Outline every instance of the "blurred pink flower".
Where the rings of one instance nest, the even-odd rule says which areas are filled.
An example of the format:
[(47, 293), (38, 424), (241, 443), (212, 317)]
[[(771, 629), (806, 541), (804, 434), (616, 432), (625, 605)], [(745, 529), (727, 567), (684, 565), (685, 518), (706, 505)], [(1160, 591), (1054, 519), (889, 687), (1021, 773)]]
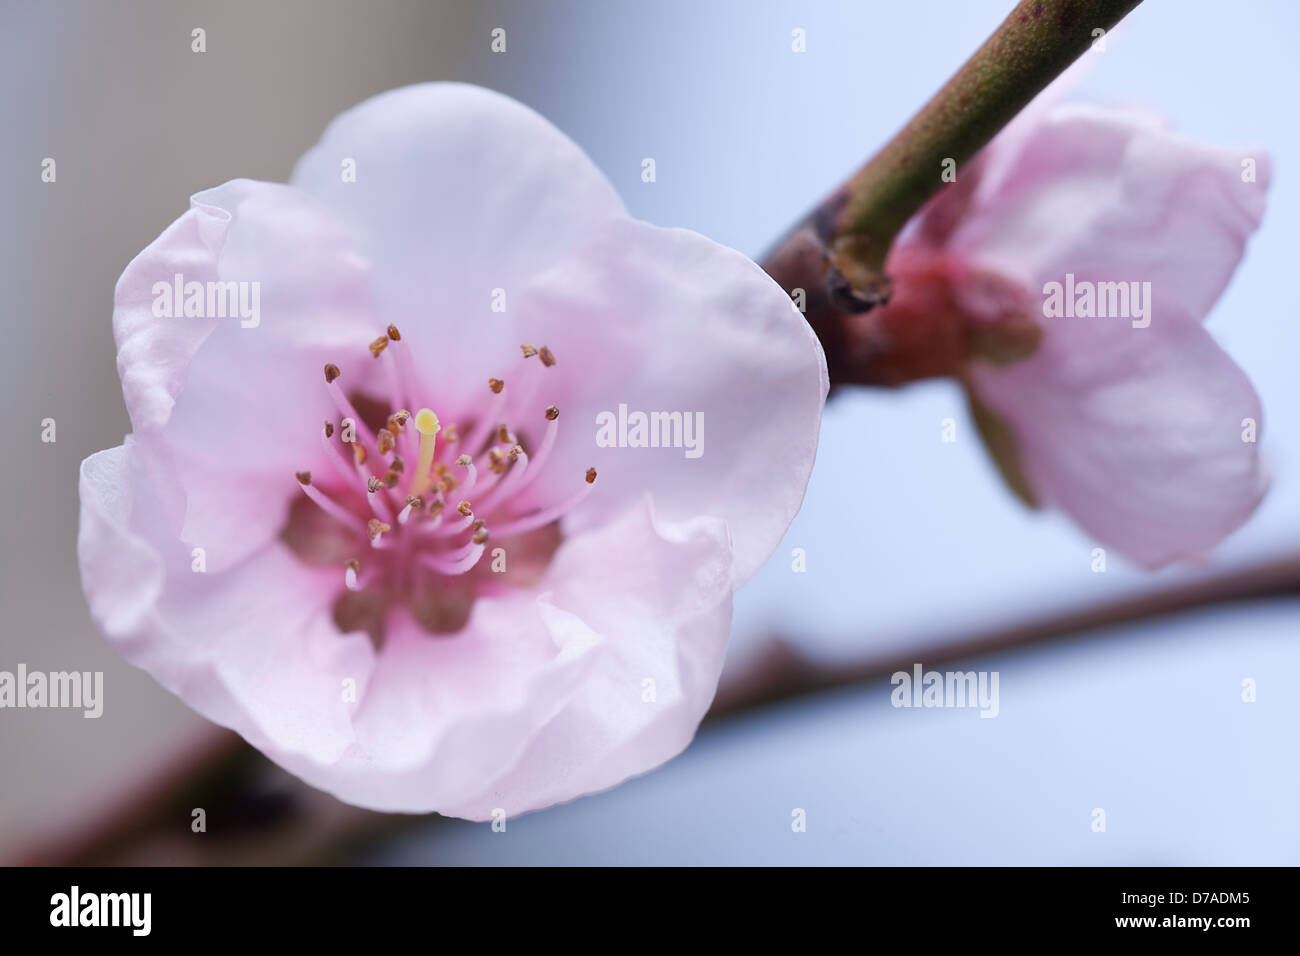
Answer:
[[(1168, 132), (1158, 119), (1140, 111), (1053, 105), (1068, 79), (1032, 103), (911, 222), (891, 253), (889, 268), (898, 293), (876, 320), (895, 329), (945, 310), (956, 314), (976, 356), (962, 371), (1005, 473), (1025, 496), (1062, 509), (1099, 541), (1149, 568), (1200, 555), (1249, 518), (1268, 486), (1256, 449), (1262, 407), (1248, 379), (1201, 324), (1228, 283), (1265, 208), (1270, 169), (1265, 155), (1211, 148)], [(1087, 318), (1072, 307), (1087, 296), (1122, 314)]]
[[(473, 819), (525, 812), (617, 784), (672, 757), (687, 745), (714, 695), (730, 623), (732, 594), (774, 549), (800, 504), (812, 465), (827, 381), (822, 349), (789, 298), (751, 261), (694, 233), (630, 220), (613, 189), (578, 147), (525, 106), (480, 88), (434, 83), (387, 92), (338, 117), (284, 185), (238, 180), (207, 191), (128, 266), (117, 286), (113, 328), (132, 435), (82, 463), (79, 559), (92, 616), (119, 652), (211, 720), (233, 729), (294, 774), (350, 803), (392, 811), (437, 811)], [(693, 449), (599, 446), (596, 419), (640, 412), (682, 413), (674, 422), (695, 427)], [(244, 290), (259, 312), (213, 318), (213, 291)]]

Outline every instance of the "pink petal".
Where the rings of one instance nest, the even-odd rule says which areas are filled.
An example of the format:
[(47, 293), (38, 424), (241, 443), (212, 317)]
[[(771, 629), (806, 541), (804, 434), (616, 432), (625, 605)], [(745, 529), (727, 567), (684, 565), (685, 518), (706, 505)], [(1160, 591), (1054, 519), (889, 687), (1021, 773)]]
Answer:
[(485, 820), (498, 806), (512, 816), (614, 786), (628, 777), (648, 771), (681, 752), (688, 745), (714, 697), (730, 625), (732, 568), (725, 528), (717, 520), (701, 519), (674, 525), (658, 518), (647, 504), (631, 510), (597, 532), (576, 539), (559, 553), (548, 579), (555, 589), (541, 598), (540, 611), (557, 643), (591, 645), (599, 658), (569, 704), (533, 736), (518, 762), (467, 802), (448, 808), (451, 814)]
[[(1243, 418), (1261, 422), (1260, 404), (1247, 378), (1199, 325), (1228, 283), (1263, 212), (1269, 180), (1269, 159), (1259, 151), (1220, 150), (1175, 136), (1146, 113), (1063, 106), (1016, 136), (991, 143), (960, 223), (946, 240), (945, 253), (953, 259), (1019, 281), (1045, 332), (1038, 350), (1029, 360), (1004, 367), (981, 366), (973, 372), (978, 395), (1014, 427), (1024, 468), (1040, 497), (1064, 509), (1098, 540), (1151, 567), (1204, 552), (1247, 519), (1267, 487), (1255, 443), (1242, 441)], [(1044, 283), (1064, 283), (1068, 273), (1077, 282), (1150, 282), (1149, 327), (1136, 329), (1128, 318), (1043, 317)], [(1242, 182), (1242, 159), (1255, 158), (1257, 182)]]
[[(332, 764), (271, 750), (271, 755), (309, 782), (350, 803), (388, 811), (424, 812), (431, 810), (472, 819), (488, 819), (498, 806), (511, 816), (610, 786), (676, 755), (689, 742), (714, 693), (730, 625), (731, 567), (725, 528), (714, 519), (675, 525), (656, 520), (645, 502), (598, 531), (569, 540), (557, 554), (540, 592), (478, 601), (468, 627), (453, 639), (431, 637), (397, 614), (354, 719), (355, 745)], [(645, 679), (655, 680), (656, 702), (643, 701)]]
[(1198, 323), (1164, 312), (1143, 330), (1116, 319), (1057, 319), (1065, 333), (1046, 336), (1041, 351), (1027, 361), (1002, 368), (975, 368), (974, 385), (980, 397), (1014, 427), (1025, 471), (1041, 499), (1064, 509), (1101, 544), (1113, 546), (1147, 568), (1202, 554), (1246, 520), (1262, 498), (1267, 484), (1257, 453), (1258, 444), (1242, 441), (1244, 418), (1263, 425), (1259, 400), (1246, 376)]
[(126, 445), (93, 454), (82, 463), (80, 483), (81, 507), (78, 555), (87, 600), (96, 623), (123, 658), (144, 669), (206, 718), (237, 731), (261, 750), (284, 759), (336, 762), (353, 744), (352, 705), (344, 700), (343, 681), (351, 678), (363, 695), (374, 657), (368, 637), (339, 634), (328, 611), (329, 589), (322, 586), (321, 572), (308, 569), (278, 544), (269, 544), (231, 571), (195, 573), (190, 549), (172, 537), (153, 505), (156, 494), (129, 438)]
[[(114, 321), (119, 373), (139, 449), (160, 491), (160, 503), (184, 540), (207, 550), (212, 569), (228, 568), (280, 530), (294, 470), (310, 469), (320, 453), (319, 430), (327, 417), (337, 417), (324, 388), (323, 365), (334, 360), (355, 383), (377, 374), (363, 345), (381, 327), (370, 315), (367, 266), (349, 248), (347, 236), (318, 202), (288, 186), (238, 180), (193, 196), (191, 208), (128, 265), (116, 287)], [(187, 282), (229, 281), (259, 283), (260, 323), (246, 328), (240, 318), (154, 316), (155, 283), (172, 284), (177, 273)]]
[[(385, 92), (338, 116), (296, 167), (292, 182), (323, 200), (348, 224), (374, 265), (377, 294), (387, 320), (397, 324), (424, 368), (439, 367), (437, 382), (453, 395), (501, 372), (503, 362), (518, 355), (518, 344), (504, 319), (520, 308), (514, 300), (526, 281), (561, 258), (601, 222), (624, 215), (623, 205), (610, 184), (577, 145), (531, 109), (494, 91), (457, 83), (427, 83)], [(506, 315), (491, 311), (495, 288), (506, 291)], [(341, 163), (356, 160), (356, 182), (343, 182)]]
[[(595, 466), (599, 475), (593, 494), (573, 517), (571, 528), (587, 528), (606, 520), (645, 490), (653, 495), (656, 513), (669, 522), (704, 515), (724, 518), (734, 539), (737, 584), (744, 582), (773, 551), (800, 506), (815, 456), (820, 418), (828, 386), (825, 358), (818, 340), (786, 294), (752, 261), (695, 233), (626, 220), (609, 223), (571, 257), (528, 286), (516, 328), (526, 341), (550, 344), (560, 365), (539, 376), (544, 384), (536, 398), (560, 407), (560, 430), (554, 458), (537, 486), (539, 499), (556, 498), (575, 488), (587, 466)], [(675, 412), (704, 418), (699, 457), (689, 457), (686, 447), (597, 447), (597, 415), (617, 415), (622, 404), (630, 412)]]
[[(1058, 107), (1028, 134), (989, 144), (986, 170), (962, 222), (948, 242), (948, 252), (1020, 281), (1036, 296), (1046, 281), (1063, 281), (1065, 273), (1152, 282), (1157, 315), (1203, 320), (1235, 271), (1247, 239), (1262, 219), (1270, 178), (1270, 162), (1264, 151), (1219, 149), (1170, 133), (1151, 114), (1075, 105)], [(1242, 182), (1242, 160), (1256, 160), (1256, 182)]]

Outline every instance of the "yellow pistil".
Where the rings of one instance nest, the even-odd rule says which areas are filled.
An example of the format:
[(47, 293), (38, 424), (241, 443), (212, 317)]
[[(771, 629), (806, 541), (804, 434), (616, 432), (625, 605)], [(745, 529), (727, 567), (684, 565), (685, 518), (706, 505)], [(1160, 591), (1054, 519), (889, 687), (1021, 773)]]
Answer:
[(437, 415), (427, 407), (421, 409), (414, 417), (414, 425), (419, 434), (419, 447), (418, 464), (408, 493), (417, 496), (423, 494), (432, 484), (431, 472), (436, 448), (436, 439), (441, 427)]

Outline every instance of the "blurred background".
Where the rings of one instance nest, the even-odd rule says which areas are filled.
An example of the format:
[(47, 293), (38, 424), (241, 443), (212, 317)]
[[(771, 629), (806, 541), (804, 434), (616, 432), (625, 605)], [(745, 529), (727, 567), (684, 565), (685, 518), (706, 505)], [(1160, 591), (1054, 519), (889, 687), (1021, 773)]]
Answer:
[[(114, 282), (127, 262), (187, 207), (189, 194), (239, 176), (282, 181), (335, 114), (378, 92), (417, 81), (454, 78), (501, 90), (534, 107), (583, 146), (621, 192), (632, 214), (661, 225), (690, 227), (755, 257), (899, 128), (1015, 6), (1010, 0), (821, 0), (663, 0), (649, 5), (570, 0), (185, 3), (0, 0), (0, 177), (5, 345), (0, 351), (0, 390), (12, 440), (1, 474), (0, 669), (104, 671), (105, 712), (97, 721), (70, 710), (0, 710), (0, 861), (31, 859), (39, 846), (79, 845), (132, 811), (147, 825), (191, 766), (257, 782), (236, 796), (242, 828), (191, 835), (187, 811), (164, 836), (116, 847), (110, 859), (162, 862), (565, 863), (929, 863), (1300, 864), (1300, 758), (1295, 741), (1300, 715), (1300, 412), (1297, 182), (1300, 7), (1288, 0), (1146, 0), (1070, 98), (1153, 106), (1184, 133), (1219, 145), (1266, 146), (1276, 164), (1268, 214), (1208, 325), (1261, 391), (1265, 409), (1262, 443), (1275, 483), (1262, 508), (1201, 565), (1143, 574), (1112, 554), (1105, 574), (1090, 571), (1092, 541), (1060, 516), (1023, 511), (989, 466), (956, 387), (934, 382), (895, 392), (842, 392), (827, 406), (819, 458), (805, 506), (773, 560), (741, 594), (718, 711), (683, 757), (611, 792), (509, 822), (508, 832), (442, 819), (378, 818), (343, 807), (269, 769), (113, 653), (89, 622), (76, 568), (77, 466), (87, 454), (119, 443), (129, 426), (117, 379), (110, 323)], [(888, 672), (913, 661), (1000, 672), (1001, 715), (891, 708)], [(41, 419), (57, 419), (57, 443), (40, 442)], [(490, 30), (506, 29), (507, 52), (490, 53)], [(958, 442), (940, 442), (942, 419), (957, 419)], [(806, 549), (808, 572), (791, 573), (793, 547)], [(640, 181), (642, 158), (656, 159), (657, 182)], [(41, 182), (43, 158), (57, 160), (57, 182)], [(206, 53), (190, 52), (193, 28), (206, 30)], [(791, 52), (793, 29), (806, 30), (807, 53)], [(794, 809), (806, 811), (807, 832), (791, 831)], [(1093, 809), (1106, 810), (1106, 832), (1093, 832)], [(1242, 702), (1244, 679), (1256, 681), (1257, 701)]]

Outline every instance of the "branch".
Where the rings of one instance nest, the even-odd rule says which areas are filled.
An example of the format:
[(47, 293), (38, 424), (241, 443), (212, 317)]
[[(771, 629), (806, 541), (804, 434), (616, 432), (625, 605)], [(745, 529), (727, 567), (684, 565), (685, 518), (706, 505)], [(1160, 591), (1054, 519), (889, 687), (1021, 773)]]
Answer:
[[(1095, 30), (1109, 30), (1142, 0), (1024, 0), (932, 99), (860, 171), (827, 198), (765, 257), (764, 268), (789, 292), (804, 289), (807, 319), (821, 339), (831, 367), (831, 383), (893, 385), (908, 380), (914, 371), (886, 362), (876, 369), (852, 339), (851, 318), (889, 300), (891, 289), (884, 265), (892, 242), (906, 223), (944, 184), (941, 175), (949, 159), (959, 166), (971, 158), (1056, 77), (1092, 45)], [(936, 374), (931, 361), (923, 361), (924, 374)]]

